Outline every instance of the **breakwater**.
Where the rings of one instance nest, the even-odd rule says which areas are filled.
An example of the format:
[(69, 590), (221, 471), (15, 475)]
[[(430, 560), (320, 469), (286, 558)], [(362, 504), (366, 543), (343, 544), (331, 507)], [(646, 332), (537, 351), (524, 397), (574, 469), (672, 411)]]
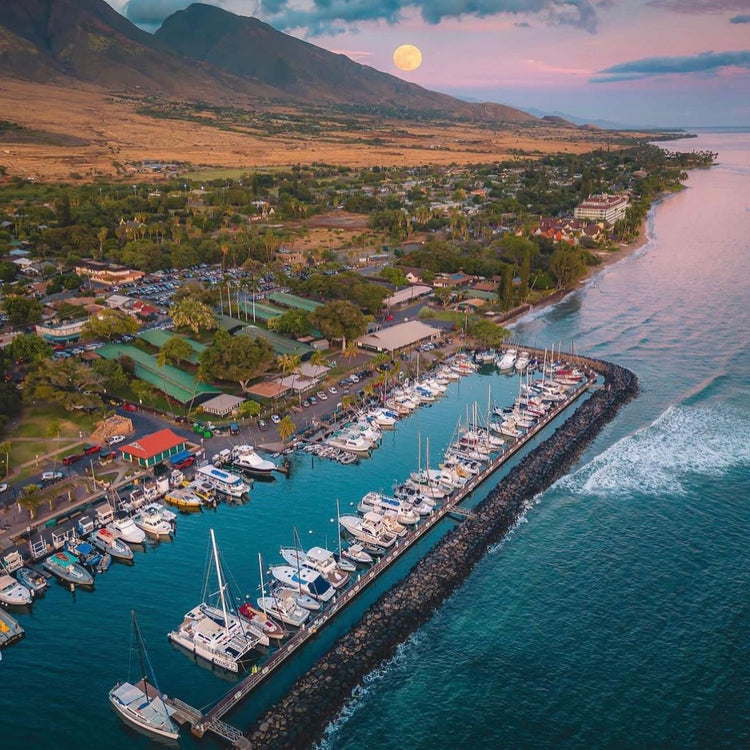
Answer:
[(335, 643), (331, 650), (294, 684), (289, 693), (262, 717), (247, 733), (254, 748), (299, 748), (312, 746), (320, 737), (324, 729), (350, 697), (353, 689), (365, 675), (393, 656), (398, 645), (430, 618), (432, 614), (465, 579), (490, 546), (507, 534), (524, 512), (530, 500), (568, 472), (597, 434), (616, 414), (620, 407), (637, 394), (638, 382), (633, 373), (612, 363), (576, 357), (576, 363), (593, 369), (604, 376), (604, 385), (594, 393), (546, 440), (520, 461), (474, 510), (472, 515), (448, 533), (399, 584), (384, 594), (366, 611), (358, 624)]

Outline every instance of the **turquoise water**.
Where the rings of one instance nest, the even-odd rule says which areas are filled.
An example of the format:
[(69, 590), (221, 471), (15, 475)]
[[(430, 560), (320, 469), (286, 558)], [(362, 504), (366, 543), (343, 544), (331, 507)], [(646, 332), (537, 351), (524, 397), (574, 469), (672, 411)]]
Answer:
[[(464, 587), (358, 691), (324, 741), (325, 748), (530, 747), (746, 747), (750, 742), (750, 617), (748, 607), (750, 492), (750, 346), (750, 136), (732, 133), (676, 143), (676, 148), (711, 148), (720, 152), (720, 166), (691, 174), (688, 189), (661, 202), (651, 214), (651, 242), (636, 255), (607, 270), (561, 304), (516, 326), (515, 335), (529, 344), (558, 346), (619, 361), (638, 373), (643, 391), (598, 438), (572, 473), (542, 495), (513, 533), (479, 564)], [(5, 651), (0, 666), (0, 746), (144, 748), (153, 743), (123, 726), (108, 707), (107, 690), (128, 675), (131, 607), (135, 609), (162, 689), (201, 708), (210, 704), (232, 685), (171, 647), (165, 635), (201, 595), (209, 528), (214, 528), (224, 559), (243, 592), (256, 593), (259, 551), (266, 565), (278, 561), (278, 546), (292, 543), (295, 527), (305, 544), (336, 544), (336, 499), (345, 513), (368, 489), (386, 489), (416, 466), (420, 434), (423, 460), (429, 434), (431, 463), (448, 442), (456, 422), (472, 402), (510, 402), (518, 383), (495, 375), (478, 375), (451, 386), (449, 397), (401, 422), (371, 459), (353, 468), (295, 456), (291, 479), (256, 485), (250, 503), (179, 518), (176, 540), (138, 554), (134, 567), (115, 565), (97, 580), (96, 591), (71, 593), (55, 584), (30, 614), (19, 615), (28, 637)], [(227, 720), (240, 727), (247, 723), (294, 678), (293, 671), (282, 674)], [(300, 668), (357, 614), (352, 612), (335, 621), (295, 664)], [(219, 747), (210, 737), (200, 743), (185, 735), (181, 747)], [(404, 572), (401, 564), (380, 586)]]

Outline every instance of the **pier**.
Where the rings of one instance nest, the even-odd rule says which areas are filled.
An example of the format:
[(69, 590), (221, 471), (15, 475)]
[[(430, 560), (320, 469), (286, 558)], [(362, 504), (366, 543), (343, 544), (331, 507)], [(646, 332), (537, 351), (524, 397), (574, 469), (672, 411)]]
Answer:
[(241, 731), (225, 723), (222, 718), (234, 708), (284, 664), (346, 606), (445, 518), (449, 516), (462, 522), (477, 520), (477, 514), (473, 511), (458, 507), (470, 494), (507, 461), (514, 456), (574, 402), (591, 388), (596, 387), (597, 373), (591, 370), (590, 363), (583, 360), (587, 375), (565, 400), (559, 403), (525, 434), (508, 445), (461, 488), (447, 497), (443, 504), (404, 537), (397, 540), (394, 546), (336, 598), (330, 606), (301, 628), (277, 649), (260, 668), (255, 669), (229, 691), (210, 709), (204, 714), (176, 699), (170, 699), (190, 726), (192, 734), (201, 738), (208, 730), (229, 741), (235, 748), (249, 747), (248, 741)]

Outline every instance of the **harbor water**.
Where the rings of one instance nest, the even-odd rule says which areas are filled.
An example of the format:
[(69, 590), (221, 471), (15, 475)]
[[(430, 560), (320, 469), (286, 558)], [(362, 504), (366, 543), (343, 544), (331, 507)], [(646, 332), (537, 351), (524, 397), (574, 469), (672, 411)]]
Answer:
[[(558, 305), (519, 322), (513, 336), (528, 345), (553, 346), (615, 361), (637, 373), (643, 391), (589, 447), (576, 470), (539, 497), (512, 534), (482, 560), (464, 586), (400, 649), (394, 660), (369, 677), (327, 732), (320, 746), (330, 749), (468, 747), (742, 747), (750, 744), (750, 550), (746, 533), (750, 520), (750, 292), (750, 134), (728, 133), (675, 142), (674, 149), (709, 148), (720, 153), (718, 166), (690, 173), (688, 189), (662, 200), (650, 214), (648, 244), (634, 255), (606, 269)], [(97, 579), (95, 590), (71, 592), (55, 583), (30, 613), (18, 614), (26, 639), (5, 651), (0, 666), (0, 735), (3, 746), (145, 748), (154, 743), (121, 724), (108, 705), (107, 690), (130, 675), (130, 609), (134, 609), (162, 690), (204, 709), (231, 688), (231, 680), (194, 663), (165, 637), (200, 599), (211, 527), (239, 592), (257, 596), (260, 552), (266, 567), (279, 561), (278, 547), (293, 544), (295, 528), (304, 544), (337, 545), (336, 502), (348, 513), (367, 490), (388, 489), (427, 459), (434, 465), (472, 403), (511, 403), (519, 382), (487, 371), (451, 385), (447, 397), (401, 421), (370, 459), (348, 467), (299, 454), (293, 456), (291, 477), (255, 485), (249, 503), (179, 517), (175, 540), (137, 552), (134, 566), (115, 565)], [(242, 729), (295, 677), (290, 669), (225, 719)], [(377, 587), (320, 635), (319, 650), (378, 593)], [(200, 742), (183, 732), (180, 747), (216, 747), (222, 744), (208, 735)], [(315, 656), (314, 648), (294, 660), (299, 670)], [(397, 568), (379, 586), (399, 577)]]

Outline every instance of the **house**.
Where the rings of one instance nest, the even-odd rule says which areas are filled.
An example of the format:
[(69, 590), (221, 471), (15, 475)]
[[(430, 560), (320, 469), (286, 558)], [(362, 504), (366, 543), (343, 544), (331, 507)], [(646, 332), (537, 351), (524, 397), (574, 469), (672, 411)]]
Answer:
[(149, 468), (169, 458), (174, 458), (182, 453), (189, 454), (187, 440), (177, 435), (167, 428), (143, 437), (125, 446), (121, 450), (123, 459), (136, 464), (143, 468)]
[(419, 268), (406, 266), (397, 266), (396, 268), (400, 269), (403, 272), (406, 279), (410, 284), (422, 283), (422, 281), (424, 270)]
[(205, 413), (214, 414), (218, 416), (224, 417), (236, 411), (246, 399), (223, 393), (202, 403), (201, 407)]
[(456, 288), (469, 285), (475, 278), (474, 276), (467, 274), (460, 270), (459, 272), (451, 274), (440, 274), (434, 279), (433, 286), (436, 288)]

